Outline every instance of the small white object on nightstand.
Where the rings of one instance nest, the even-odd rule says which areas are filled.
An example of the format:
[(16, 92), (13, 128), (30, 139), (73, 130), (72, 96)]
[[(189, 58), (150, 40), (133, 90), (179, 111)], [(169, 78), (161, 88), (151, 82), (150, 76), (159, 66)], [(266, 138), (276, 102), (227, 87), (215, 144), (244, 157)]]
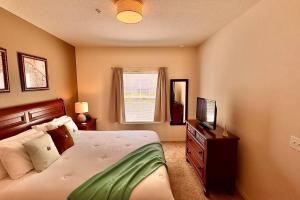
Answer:
[(227, 131), (227, 128), (225, 124), (224, 129), (224, 130), (222, 134), (224, 137), (228, 137), (229, 135)]

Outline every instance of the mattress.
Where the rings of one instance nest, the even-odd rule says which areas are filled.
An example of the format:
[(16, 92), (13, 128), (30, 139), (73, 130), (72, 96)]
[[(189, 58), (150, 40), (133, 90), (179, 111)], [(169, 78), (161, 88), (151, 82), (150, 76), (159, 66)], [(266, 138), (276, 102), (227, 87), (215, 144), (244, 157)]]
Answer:
[[(0, 180), (0, 200), (65, 200), (70, 193), (91, 177), (107, 168), (109, 166), (116, 162), (129, 153), (146, 144), (159, 141), (157, 134), (152, 131), (80, 131), (80, 138), (76, 144), (61, 155), (60, 159), (56, 161), (47, 169), (40, 173), (32, 171), (23, 177), (17, 180), (6, 179)], [(174, 200), (172, 193), (166, 168), (165, 166), (162, 166), (153, 173), (142, 181), (133, 191), (129, 200)]]

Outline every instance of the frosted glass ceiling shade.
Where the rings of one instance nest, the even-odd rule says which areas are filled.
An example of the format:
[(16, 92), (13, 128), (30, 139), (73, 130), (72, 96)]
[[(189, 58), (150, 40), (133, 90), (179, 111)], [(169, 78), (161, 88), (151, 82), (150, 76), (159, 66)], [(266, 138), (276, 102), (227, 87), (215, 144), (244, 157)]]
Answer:
[(139, 0), (119, 0), (116, 2), (117, 10), (117, 19), (122, 22), (130, 24), (136, 23), (140, 22), (143, 18), (142, 11), (143, 13), (143, 3)]
[(86, 102), (78, 102), (76, 103), (75, 104), (75, 113), (87, 113), (88, 111), (88, 103)]

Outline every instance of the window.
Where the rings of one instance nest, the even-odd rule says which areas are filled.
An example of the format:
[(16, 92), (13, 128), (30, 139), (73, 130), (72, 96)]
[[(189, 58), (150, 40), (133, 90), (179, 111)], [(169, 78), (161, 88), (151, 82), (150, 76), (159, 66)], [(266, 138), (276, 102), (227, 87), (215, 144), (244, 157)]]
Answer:
[(156, 92), (158, 73), (140, 73), (124, 72), (123, 76), (124, 88), (125, 112), (125, 120), (127, 123), (150, 122), (154, 121), (155, 104), (156, 96)]

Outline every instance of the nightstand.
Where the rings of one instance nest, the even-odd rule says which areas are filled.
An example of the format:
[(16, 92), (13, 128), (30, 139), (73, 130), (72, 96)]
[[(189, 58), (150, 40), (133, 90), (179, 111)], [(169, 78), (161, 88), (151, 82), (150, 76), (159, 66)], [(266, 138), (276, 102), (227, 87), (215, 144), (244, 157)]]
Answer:
[(83, 123), (77, 122), (76, 123), (77, 126), (79, 130), (96, 130), (96, 120), (98, 119), (94, 118), (92, 118)]

